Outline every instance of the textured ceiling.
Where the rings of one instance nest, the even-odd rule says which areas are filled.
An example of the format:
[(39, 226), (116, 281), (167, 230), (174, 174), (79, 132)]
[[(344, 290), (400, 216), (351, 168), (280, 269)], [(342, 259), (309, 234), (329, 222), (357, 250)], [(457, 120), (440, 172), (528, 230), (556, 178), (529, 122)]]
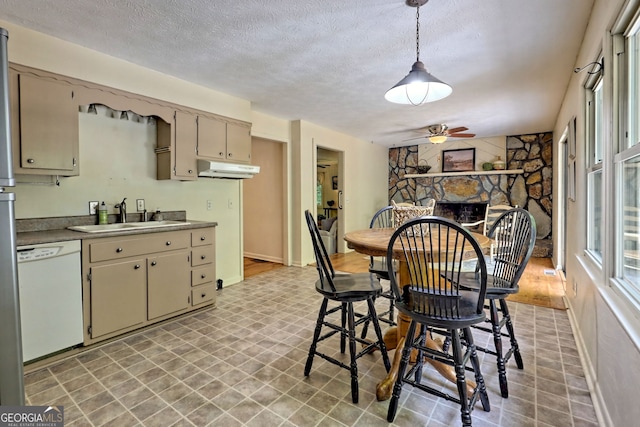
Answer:
[(420, 57), (430, 72), (453, 87), (453, 94), (443, 100), (419, 107), (391, 104), (384, 99), (384, 92), (406, 75), (415, 59), (415, 9), (406, 6), (402, 0), (91, 0), (0, 0), (0, 19), (251, 101), (254, 110), (289, 120), (302, 119), (385, 146), (409, 144), (403, 140), (420, 135), (411, 130), (435, 123), (447, 123), (450, 127), (465, 126), (480, 137), (551, 131), (573, 69), (576, 58), (594, 0), (432, 0), (421, 8)]

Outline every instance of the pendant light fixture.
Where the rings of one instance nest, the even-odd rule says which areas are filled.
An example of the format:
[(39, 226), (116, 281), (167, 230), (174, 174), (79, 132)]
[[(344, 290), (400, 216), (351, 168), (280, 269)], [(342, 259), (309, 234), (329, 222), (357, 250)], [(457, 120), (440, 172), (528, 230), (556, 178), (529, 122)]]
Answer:
[(428, 72), (419, 58), (420, 54), (419, 35), (419, 8), (428, 2), (428, 0), (406, 0), (406, 4), (411, 7), (416, 7), (416, 61), (408, 75), (386, 92), (385, 99), (391, 102), (401, 104), (421, 105), (428, 102), (433, 102), (444, 98), (451, 94), (452, 88)]

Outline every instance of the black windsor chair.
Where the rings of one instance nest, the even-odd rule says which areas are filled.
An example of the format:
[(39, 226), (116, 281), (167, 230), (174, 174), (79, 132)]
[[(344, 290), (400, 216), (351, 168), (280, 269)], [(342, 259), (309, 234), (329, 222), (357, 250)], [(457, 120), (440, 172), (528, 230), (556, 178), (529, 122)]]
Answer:
[[(305, 376), (309, 375), (312, 367), (314, 356), (319, 356), (331, 363), (350, 371), (351, 377), (351, 393), (353, 403), (357, 403), (359, 396), (357, 359), (372, 352), (375, 348), (380, 349), (384, 365), (388, 373), (390, 367), (390, 363), (375, 309), (374, 299), (381, 294), (382, 289), (378, 279), (372, 274), (368, 273), (348, 274), (336, 274), (323, 244), (315, 221), (308, 209), (305, 214), (307, 224), (311, 235), (319, 278), (316, 282), (316, 290), (324, 297), (320, 308), (314, 333), (304, 371)], [(338, 333), (340, 334), (340, 353), (345, 353), (347, 339), (349, 343), (350, 362), (348, 365), (318, 350), (318, 343)], [(356, 327), (362, 323), (370, 321), (373, 325), (378, 341), (372, 342), (356, 336)], [(353, 302), (367, 301), (368, 315), (355, 314)], [(326, 316), (340, 311), (340, 324), (331, 323)], [(335, 307), (328, 309), (329, 300), (340, 303)], [(356, 342), (364, 345), (361, 351), (357, 353)], [(323, 328), (327, 328), (328, 332), (321, 335)]]
[[(531, 257), (534, 248), (536, 236), (536, 227), (535, 220), (529, 212), (521, 208), (515, 208), (501, 214), (486, 234), (495, 241), (492, 246), (494, 270), (487, 276), (486, 297), (489, 316), (485, 321), (491, 324), (491, 328), (476, 324), (476, 328), (492, 333), (494, 342), (494, 349), (476, 347), (481, 351), (496, 356), (499, 380), (502, 397), (508, 398), (508, 387), (506, 373), (506, 364), (513, 355), (518, 369), (523, 369), (523, 363), (506, 300), (506, 297), (519, 291), (518, 283)], [(452, 280), (459, 281), (461, 287), (469, 289), (479, 289), (480, 283), (479, 271), (477, 267), (475, 272), (467, 272)], [(503, 350), (502, 337), (508, 338), (510, 347), (505, 353)]]
[[(479, 244), (469, 232), (457, 223), (444, 218), (431, 216), (417, 218), (407, 222), (398, 228), (390, 240), (387, 253), (387, 266), (397, 309), (411, 319), (402, 351), (401, 359), (388, 410), (387, 421), (392, 422), (395, 417), (403, 384), (409, 384), (425, 392), (459, 403), (463, 427), (472, 425), (471, 413), (478, 398), (486, 412), (490, 410), (489, 400), (472, 335), (471, 326), (483, 322), (486, 317), (483, 306), (486, 288), (486, 267)], [(426, 357), (455, 367), (457, 396), (423, 383), (423, 364)], [(467, 290), (460, 288), (455, 281), (447, 280), (448, 276), (458, 278), (462, 273), (463, 261), (471, 256), (478, 257), (479, 290)], [(426, 340), (432, 338), (426, 334), (438, 334), (451, 340), (452, 354), (427, 347)], [(466, 371), (474, 372), (476, 384), (471, 393), (467, 392)], [(417, 351), (416, 363), (408, 370), (411, 351)], [(394, 258), (399, 261), (397, 276)]]

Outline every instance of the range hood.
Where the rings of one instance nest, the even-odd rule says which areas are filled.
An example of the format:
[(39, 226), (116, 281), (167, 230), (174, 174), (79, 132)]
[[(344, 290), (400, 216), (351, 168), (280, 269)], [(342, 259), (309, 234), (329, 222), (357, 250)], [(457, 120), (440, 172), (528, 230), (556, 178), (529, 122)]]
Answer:
[(202, 160), (200, 158), (197, 162), (198, 176), (202, 177), (236, 179), (242, 179), (251, 178), (260, 171), (260, 167), (252, 165), (239, 164)]

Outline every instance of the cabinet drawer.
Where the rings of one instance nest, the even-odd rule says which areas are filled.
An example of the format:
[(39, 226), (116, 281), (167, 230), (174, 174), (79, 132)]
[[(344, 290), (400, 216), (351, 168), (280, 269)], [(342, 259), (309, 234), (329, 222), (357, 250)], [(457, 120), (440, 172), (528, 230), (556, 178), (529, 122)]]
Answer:
[(191, 232), (191, 246), (195, 247), (197, 246), (212, 245), (214, 241), (214, 228), (204, 228), (202, 229), (196, 229)]
[(177, 232), (159, 233), (142, 237), (138, 236), (134, 238), (126, 239), (115, 238), (89, 244), (90, 256), (90, 262), (97, 262), (155, 253), (187, 248), (189, 245), (189, 232), (179, 231)]
[(216, 292), (215, 287), (213, 284), (209, 285), (201, 286), (196, 289), (192, 289), (192, 297), (191, 302), (192, 300), (192, 307), (206, 302), (215, 301)]
[(212, 263), (213, 259), (213, 252), (210, 246), (204, 246), (206, 247), (194, 248), (192, 251), (191, 266), (198, 266)]
[(191, 285), (195, 286), (206, 283), (211, 282), (214, 280), (215, 271), (213, 265), (207, 265), (207, 266), (199, 268), (192, 270), (192, 276)]

